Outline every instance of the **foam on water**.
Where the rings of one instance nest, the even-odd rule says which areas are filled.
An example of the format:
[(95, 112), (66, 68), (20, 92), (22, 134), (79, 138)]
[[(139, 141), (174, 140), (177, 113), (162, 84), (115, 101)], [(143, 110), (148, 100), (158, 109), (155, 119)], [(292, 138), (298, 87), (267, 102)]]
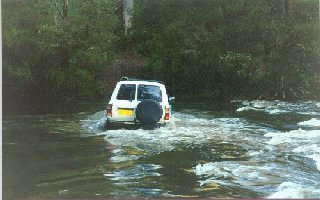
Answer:
[(111, 173), (106, 173), (103, 175), (110, 178), (110, 180), (118, 181), (122, 181), (127, 182), (130, 180), (136, 181), (139, 179), (146, 178), (144, 177), (160, 176), (161, 174), (156, 171), (161, 168), (163, 168), (159, 165), (149, 164), (139, 164), (141, 165), (136, 165), (133, 167), (118, 171), (110, 172)]
[[(200, 177), (199, 183), (202, 188), (213, 183), (217, 183), (221, 185), (230, 186), (234, 186), (252, 190), (253, 191), (265, 193), (269, 198), (317, 198), (320, 192), (319, 188), (320, 184), (317, 180), (320, 176), (311, 174), (301, 173), (298, 169), (277, 163), (271, 162), (258, 162), (244, 161), (240, 162), (230, 161), (224, 161), (220, 162), (213, 162), (204, 164), (200, 164), (193, 168), (194, 173)], [(286, 183), (294, 182), (301, 183), (296, 185), (287, 184)], [(308, 176), (317, 176), (309, 179)], [(288, 194), (289, 190), (291, 194)]]
[(320, 170), (320, 130), (307, 130), (297, 129), (299, 130), (288, 131), (290, 132), (274, 133), (269, 133), (265, 134), (265, 137), (271, 137), (271, 139), (266, 143), (273, 145), (280, 145), (282, 149), (286, 149), (288, 151), (290, 150), (298, 155), (310, 158), (312, 158), (316, 163), (318, 170)]
[(265, 163), (261, 165), (257, 162), (244, 161), (240, 162), (230, 161), (225, 161), (221, 162), (215, 162), (203, 164), (198, 165), (193, 169), (196, 175), (201, 176), (205, 176), (205, 180), (199, 181), (201, 186), (204, 186), (213, 182), (217, 182), (223, 185), (236, 185), (240, 186), (244, 188), (249, 188), (256, 191), (265, 190), (269, 191), (271, 186), (279, 184), (283, 181), (283, 174), (287, 173), (285, 168), (278, 166), (273, 163)]
[(165, 151), (170, 151), (176, 148), (177, 144), (194, 144), (192, 145), (208, 143), (215, 141), (233, 142), (236, 136), (238, 142), (242, 142), (248, 145), (256, 145), (257, 138), (252, 134), (258, 134), (262, 135), (268, 132), (269, 129), (250, 123), (243, 119), (237, 118), (212, 118), (214, 119), (197, 118), (191, 115), (182, 113), (176, 113), (175, 116), (174, 123), (165, 127), (153, 130), (145, 130), (141, 129), (135, 130), (126, 130), (122, 129), (118, 130), (112, 130), (104, 132), (106, 141), (119, 147), (124, 146), (133, 146), (138, 147), (150, 153), (157, 153)]
[(279, 185), (276, 192), (269, 196), (267, 197), (270, 198), (275, 198), (277, 199), (282, 198), (280, 199), (287, 198), (296, 198), (294, 199), (301, 198), (318, 198), (320, 195), (320, 190), (318, 187), (310, 185), (306, 186), (292, 182), (283, 182), (283, 183)]
[(246, 107), (241, 107), (236, 110), (237, 112), (248, 111), (252, 110), (255, 111), (264, 111), (264, 109), (255, 108), (250, 106), (244, 106)]
[[(205, 144), (216, 143), (216, 141), (221, 141), (221, 143), (233, 143), (236, 139), (238, 144), (243, 144), (248, 150), (255, 151), (258, 141), (262, 141), (257, 136), (261, 137), (268, 132), (271, 128), (265, 128), (240, 118), (213, 118), (202, 113), (202, 118), (189, 114), (176, 112), (174, 116), (175, 116), (171, 124), (154, 130), (145, 130), (141, 129), (135, 130), (127, 130), (123, 129), (115, 130), (111, 130), (104, 132), (106, 142), (113, 146), (112, 155), (109, 161), (115, 164), (125, 162), (136, 160), (142, 157), (167, 151), (171, 151), (182, 145), (185, 146), (196, 146)], [(112, 180), (119, 181), (123, 179), (122, 174), (127, 174), (127, 169), (120, 169), (115, 173), (106, 173), (106, 177), (111, 177)], [(125, 148), (129, 146), (136, 149), (132, 151), (126, 151)], [(126, 181), (116, 184), (131, 184)], [(145, 152), (142, 154), (136, 154), (137, 150), (139, 152)]]
[(236, 110), (237, 112), (248, 111), (258, 111), (265, 112), (269, 114), (274, 115), (291, 112), (303, 115), (320, 115), (319, 104), (318, 102), (309, 101), (305, 102), (296, 102), (298, 103), (289, 102), (277, 101), (279, 100), (273, 101), (258, 100), (248, 101), (246, 100), (242, 102), (242, 105), (244, 105)]
[(307, 121), (299, 122), (298, 125), (303, 126), (316, 127), (320, 127), (320, 119), (314, 118), (311, 119)]
[[(320, 173), (312, 174), (301, 170), (304, 164), (291, 166), (289, 156), (293, 157), (298, 160), (302, 158), (313, 164), (306, 166), (314, 172), (320, 172), (320, 130), (304, 130), (310, 127), (317, 128), (319, 124), (319, 118), (314, 117), (309, 120), (297, 123), (302, 128), (295, 130), (282, 131), (263, 126), (239, 117), (215, 117), (206, 112), (193, 109), (174, 113), (174, 117), (170, 125), (153, 130), (128, 130), (122, 129), (103, 132), (100, 128), (105, 120), (103, 111), (95, 114), (88, 120), (82, 122), (89, 131), (105, 135), (105, 141), (112, 147), (112, 155), (109, 161), (117, 166), (124, 162), (134, 161), (142, 157), (174, 150), (181, 146), (196, 146), (215, 143), (235, 144), (246, 150), (247, 159), (240, 161), (214, 161), (195, 165), (192, 171), (197, 175), (200, 187), (216, 183), (227, 186), (243, 188), (265, 194), (264, 197), (275, 198), (315, 198), (319, 196), (320, 183), (316, 180), (320, 179)], [(241, 112), (249, 110), (263, 112), (274, 115), (284, 113), (290, 113), (306, 115), (320, 115), (319, 102), (308, 102), (292, 103), (277, 101), (260, 101), (241, 101), (242, 106), (235, 111)], [(157, 170), (163, 166), (157, 165), (139, 165), (120, 167), (111, 172), (106, 172), (105, 176), (121, 185), (136, 184), (139, 179), (146, 177), (156, 177), (161, 175)], [(238, 100), (232, 103), (239, 103)]]
[(304, 143), (313, 144), (311, 143), (320, 141), (320, 130), (307, 130), (299, 129), (297, 130), (291, 130), (293, 131), (278, 133), (280, 132), (270, 132), (264, 135), (266, 137), (271, 137), (271, 138), (268, 142), (268, 144), (277, 145), (285, 143), (289, 144), (287, 145), (290, 146), (295, 146)]
[(320, 145), (319, 143), (317, 144), (312, 144), (302, 145), (292, 150), (292, 152), (301, 154), (305, 156), (306, 157), (310, 158), (314, 160), (318, 170), (320, 171)]
[(311, 158), (316, 162), (317, 168), (320, 172), (320, 153), (316, 153), (318, 154), (315, 154), (307, 156), (307, 157)]

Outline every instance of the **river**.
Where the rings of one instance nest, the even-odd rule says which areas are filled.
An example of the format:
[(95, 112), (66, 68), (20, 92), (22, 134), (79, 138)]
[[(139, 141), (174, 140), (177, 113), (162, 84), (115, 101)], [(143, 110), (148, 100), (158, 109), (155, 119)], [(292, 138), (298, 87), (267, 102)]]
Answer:
[(222, 198), (226, 197), (239, 198), (320, 198), (320, 103), (315, 101), (299, 102), (235, 100), (227, 103), (198, 103), (192, 102), (176, 103), (172, 124), (153, 130), (112, 130), (104, 132), (102, 128), (105, 121), (103, 105), (99, 105), (93, 110), (85, 109), (77, 113), (38, 115), (3, 115), (3, 199), (67, 198), (86, 198), (165, 197), (211, 197)]

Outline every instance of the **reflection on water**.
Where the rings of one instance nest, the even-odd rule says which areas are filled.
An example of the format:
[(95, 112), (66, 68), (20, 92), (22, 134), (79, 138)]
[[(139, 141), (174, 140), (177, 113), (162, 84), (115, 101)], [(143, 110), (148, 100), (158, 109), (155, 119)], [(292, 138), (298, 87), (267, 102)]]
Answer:
[(3, 152), (4, 196), (8, 199), (15, 199), (25, 197), (168, 197), (231, 197), (253, 198), (258, 197), (283, 198), (318, 198), (320, 194), (320, 110), (318, 102), (252, 101), (234, 101), (226, 104), (201, 103), (178, 104), (171, 124), (155, 130), (112, 130), (104, 132), (102, 128), (105, 122), (104, 110), (91, 114), (81, 113), (73, 115), (17, 116), (5, 117), (3, 124)]

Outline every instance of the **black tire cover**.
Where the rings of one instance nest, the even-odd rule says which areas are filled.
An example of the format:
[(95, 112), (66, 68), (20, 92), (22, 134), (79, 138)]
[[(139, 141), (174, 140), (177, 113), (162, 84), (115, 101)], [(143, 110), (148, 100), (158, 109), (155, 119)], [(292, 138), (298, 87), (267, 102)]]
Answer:
[(161, 105), (156, 101), (155, 100), (147, 99), (138, 104), (136, 111), (136, 118), (141, 122), (146, 125), (153, 125), (157, 123), (161, 118), (163, 113)]

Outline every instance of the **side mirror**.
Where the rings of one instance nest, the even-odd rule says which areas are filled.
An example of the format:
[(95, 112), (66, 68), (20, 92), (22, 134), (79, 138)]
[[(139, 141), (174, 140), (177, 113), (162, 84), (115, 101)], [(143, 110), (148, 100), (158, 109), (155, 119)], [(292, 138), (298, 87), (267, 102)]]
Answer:
[(175, 99), (175, 97), (169, 97), (169, 103), (173, 103)]

